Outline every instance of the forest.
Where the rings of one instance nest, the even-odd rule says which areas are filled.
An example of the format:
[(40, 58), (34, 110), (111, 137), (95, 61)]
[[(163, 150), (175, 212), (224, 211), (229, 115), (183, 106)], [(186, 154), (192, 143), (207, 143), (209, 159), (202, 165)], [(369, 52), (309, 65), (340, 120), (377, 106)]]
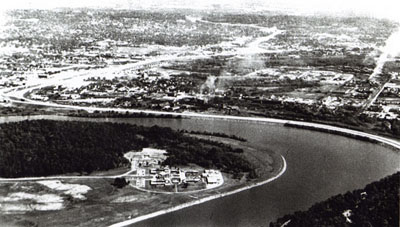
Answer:
[(88, 174), (94, 171), (111, 169), (129, 164), (123, 156), (126, 152), (133, 150), (138, 151), (146, 147), (152, 147), (167, 150), (167, 159), (164, 164), (175, 165), (184, 165), (190, 163), (194, 163), (207, 168), (217, 168), (233, 174), (248, 172), (254, 177), (252, 165), (234, 148), (214, 141), (194, 138), (168, 128), (156, 126), (146, 127), (122, 123), (63, 121), (41, 120), (33, 120), (0, 124), (0, 177), (14, 177), (45, 176), (72, 173)]
[(229, 135), (224, 133), (216, 132), (199, 131), (195, 131), (191, 130), (192, 131), (184, 130), (180, 130), (180, 132), (185, 133), (201, 135), (205, 135), (209, 136), (218, 137), (227, 138), (243, 142), (246, 142), (247, 140), (245, 138), (237, 136), (233, 134)]
[[(297, 212), (280, 218), (275, 222), (270, 223), (270, 227), (291, 226), (299, 227), (320, 226), (342, 226), (349, 227), (353, 226), (362, 227), (370, 227), (374, 226), (385, 227), (395, 227), (399, 226), (399, 196), (400, 172), (397, 173), (367, 185), (364, 189), (355, 190), (347, 193), (334, 196), (325, 201), (316, 204), (306, 211), (302, 212)], [(346, 216), (343, 214), (348, 211)]]

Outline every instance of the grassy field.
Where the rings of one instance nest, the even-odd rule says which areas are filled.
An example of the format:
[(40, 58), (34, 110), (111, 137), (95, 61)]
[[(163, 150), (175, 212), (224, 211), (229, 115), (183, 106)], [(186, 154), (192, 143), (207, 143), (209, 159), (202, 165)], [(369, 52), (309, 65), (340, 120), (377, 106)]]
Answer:
[[(167, 194), (160, 194), (140, 191), (129, 186), (119, 189), (111, 185), (113, 179), (74, 179), (62, 180), (62, 183), (69, 184), (85, 185), (91, 188), (85, 195), (86, 200), (81, 200), (73, 198), (60, 191), (55, 191), (47, 188), (34, 182), (16, 183), (4, 183), (0, 185), (0, 196), (6, 197), (10, 192), (10, 188), (14, 187), (15, 191), (34, 192), (38, 194), (52, 193), (61, 196), (64, 201), (64, 209), (53, 211), (46, 211), (16, 212), (0, 216), (0, 226), (105, 226), (131, 218), (172, 207), (180, 204), (220, 193), (229, 191), (257, 182), (268, 179), (278, 173), (282, 165), (280, 156), (272, 152), (254, 149), (248, 142), (240, 142), (236, 140), (226, 138), (195, 135), (196, 137), (211, 139), (223, 143), (228, 144), (235, 148), (239, 148), (243, 149), (243, 154), (256, 168), (257, 173), (259, 177), (252, 180), (246, 180), (245, 174), (241, 179), (234, 179), (231, 174), (223, 173), (224, 180), (224, 184), (220, 187), (195, 193)], [(97, 172), (96, 175), (110, 175), (124, 172), (127, 168), (122, 168), (104, 172)], [(18, 184), (23, 184), (24, 187), (17, 187)]]

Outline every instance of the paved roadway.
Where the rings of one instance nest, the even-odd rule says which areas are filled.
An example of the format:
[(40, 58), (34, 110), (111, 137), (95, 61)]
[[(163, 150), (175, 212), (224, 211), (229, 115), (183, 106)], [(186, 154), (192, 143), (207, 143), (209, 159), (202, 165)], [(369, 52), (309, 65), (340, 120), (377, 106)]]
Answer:
[(110, 176), (58, 176), (38, 177), (31, 177), (11, 178), (0, 178), (0, 183), (3, 182), (7, 183), (8, 182), (31, 181), (50, 180), (70, 179), (113, 179), (119, 177), (127, 176), (129, 174), (135, 170), (131, 170), (127, 172), (122, 174)]
[[(223, 115), (208, 114), (189, 112), (178, 113), (174, 112), (170, 112), (147, 110), (128, 109), (118, 108), (85, 107), (79, 106), (57, 104), (55, 103), (36, 101), (27, 99), (24, 101), (14, 101), (12, 102), (23, 104), (30, 104), (43, 106), (90, 111), (112, 111), (124, 113), (126, 112), (133, 113), (144, 113), (158, 115), (179, 116), (191, 118), (200, 118), (221, 119), (245, 121), (272, 123), (282, 124), (289, 123), (294, 125), (303, 126), (319, 129), (323, 129), (342, 133), (346, 134), (359, 136), (371, 139), (386, 144), (395, 148), (400, 149), (400, 142), (396, 140), (387, 138), (380, 136), (358, 131), (344, 128), (316, 123), (305, 122), (289, 120), (269, 118), (250, 117), (246, 117)], [(8, 178), (10, 179), (0, 178), (0, 181), (17, 181), (32, 180), (55, 179), (68, 179), (79, 178), (83, 179), (106, 178), (112, 178), (124, 176), (130, 172), (124, 174), (115, 176), (64, 176), (44, 177), (22, 178)]]

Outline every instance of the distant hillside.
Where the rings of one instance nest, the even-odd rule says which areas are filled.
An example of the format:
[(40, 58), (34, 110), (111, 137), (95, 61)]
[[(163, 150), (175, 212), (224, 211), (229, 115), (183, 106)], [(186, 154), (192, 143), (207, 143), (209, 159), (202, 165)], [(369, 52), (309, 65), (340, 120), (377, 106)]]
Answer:
[(279, 218), (276, 222), (270, 223), (270, 227), (279, 227), (284, 226), (288, 227), (330, 226), (335, 226), (380, 227), (399, 227), (399, 199), (400, 171), (390, 176), (367, 185), (364, 189), (356, 190), (345, 194), (332, 197), (326, 201), (314, 205), (307, 211), (303, 212), (299, 212)]
[(184, 165), (190, 163), (194, 163), (207, 168), (217, 168), (235, 174), (242, 172), (252, 172), (252, 165), (244, 157), (229, 146), (212, 141), (193, 138), (171, 129), (156, 126), (146, 127), (127, 124), (83, 122), (67, 121), (37, 120), (0, 124), (0, 177), (11, 177), (44, 176), (77, 172), (88, 173), (98, 170), (107, 170), (128, 164), (123, 154), (131, 150), (140, 150), (145, 147), (154, 147), (168, 150), (168, 156), (166, 163), (170, 165)]

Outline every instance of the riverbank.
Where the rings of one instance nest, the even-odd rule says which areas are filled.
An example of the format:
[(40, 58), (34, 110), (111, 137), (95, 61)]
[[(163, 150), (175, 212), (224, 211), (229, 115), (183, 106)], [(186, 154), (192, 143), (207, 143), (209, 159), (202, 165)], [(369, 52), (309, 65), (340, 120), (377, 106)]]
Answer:
[[(287, 127), (291, 127), (303, 129), (311, 130), (345, 136), (350, 138), (389, 146), (396, 149), (400, 149), (400, 143), (397, 141), (374, 135), (349, 129), (340, 128), (333, 126), (314, 123), (286, 120), (267, 118), (259, 118), (243, 117), (231, 116), (209, 115), (205, 115), (201, 116), (197, 114), (192, 114), (191, 117), (202, 117), (246, 121), (255, 121), (267, 123), (273, 123), (282, 124)], [(129, 220), (111, 225), (113, 227), (125, 226), (140, 222), (158, 216), (166, 214), (203, 203), (247, 190), (270, 182), (278, 178), (286, 171), (287, 165), (283, 156), (281, 155), (284, 165), (281, 171), (278, 175), (267, 180), (237, 189), (230, 192), (222, 193), (218, 195), (210, 196), (196, 201), (185, 203), (181, 205), (134, 218)]]
[[(215, 119), (245, 121), (265, 123), (272, 123), (281, 124), (294, 127), (307, 127), (308, 129), (323, 130), (327, 132), (334, 133), (342, 133), (342, 135), (355, 136), (361, 138), (368, 138), (369, 141), (376, 141), (400, 149), (400, 141), (399, 141), (381, 136), (359, 131), (353, 129), (343, 128), (335, 126), (324, 124), (291, 120), (273, 118), (251, 117), (225, 115), (207, 114), (191, 112), (182, 112), (184, 113), (158, 111), (146, 110), (126, 109), (116, 108), (108, 109), (110, 108), (90, 107), (68, 106), (54, 104), (53, 107), (68, 108), (81, 110), (85, 110), (105, 112), (113, 111), (116, 112), (132, 114), (149, 114), (150, 116), (157, 115), (162, 116), (166, 118), (188, 118)], [(35, 119), (40, 119), (41, 116), (49, 116), (47, 115), (36, 115), (32, 116), (21, 116), (23, 118), (28, 118), (32, 117)], [(0, 117), (1, 118), (18, 118), (19, 116), (9, 116), (7, 117)], [(65, 116), (66, 120), (69, 117)]]
[(280, 122), (289, 121), (294, 124), (294, 122), (305, 122), (316, 125), (325, 126), (331, 126), (336, 128), (352, 130), (369, 134), (374, 134), (394, 140), (398, 140), (396, 136), (389, 133), (378, 130), (373, 130), (360, 125), (357, 126), (353, 125), (347, 125), (339, 122), (339, 118), (338, 122), (326, 121), (321, 121), (314, 119), (307, 119), (285, 116), (268, 115), (252, 113), (242, 113), (240, 116), (224, 115), (217, 113), (210, 114), (206, 112), (172, 112), (156, 110), (140, 109), (129, 109), (123, 108), (84, 106), (71, 105), (39, 101), (26, 98), (18, 99), (13, 100), (13, 103), (19, 105), (35, 106), (39, 109), (45, 108), (56, 109), (59, 111), (63, 110), (67, 111), (66, 116), (89, 117), (119, 117), (130, 116), (139, 117), (172, 118), (197, 117), (210, 117), (214, 118), (223, 116), (230, 117), (230, 119), (248, 119), (252, 118), (261, 120), (266, 119), (282, 120)]
[[(214, 119), (220, 119), (219, 122), (224, 125), (229, 124), (227, 125), (233, 124), (248, 125), (250, 124), (243, 124), (240, 122), (251, 122), (255, 123), (261, 128), (267, 128), (263, 124), (259, 124), (259, 123), (284, 125), (286, 123), (293, 123), (293, 121), (282, 120), (278, 119), (269, 119), (251, 118), (247, 118), (231, 116), (215, 116)], [(217, 123), (217, 121), (209, 121), (208, 119), (214, 117), (209, 115), (207, 117), (203, 117), (199, 115), (195, 116), (191, 115), (191, 117), (186, 117), (190, 119), (171, 119), (168, 121), (179, 122), (183, 121), (190, 122), (194, 122), (198, 121), (202, 124), (205, 122), (210, 122), (213, 124)], [(56, 120), (74, 120), (74, 118), (63, 116), (32, 116), (30, 117), (25, 117), (25, 119), (35, 119), (46, 118), (53, 117), (58, 119)], [(398, 143), (396, 147), (395, 141), (388, 140), (385, 138), (378, 137), (381, 141), (379, 142), (385, 143), (392, 142), (393, 148), (394, 147), (399, 148)], [(311, 123), (303, 122), (296, 122), (300, 125), (305, 125), (311, 127), (317, 127), (320, 125)], [(362, 133), (357, 131), (353, 132), (353, 130), (348, 131), (347, 129), (338, 129), (348, 133), (356, 133), (354, 134)], [(155, 124), (169, 120), (167, 119), (160, 119), (154, 122)], [(325, 127), (332, 130), (337, 130), (337, 128), (332, 126), (326, 126), (322, 125)], [(368, 135), (360, 134), (364, 136), (369, 136), (373, 139), (377, 137), (373, 135)], [(21, 118), (15, 118), (15, 120), (24, 120)], [(190, 207), (192, 205), (188, 205), (184, 208)], [(243, 188), (242, 191), (247, 189)], [(226, 119), (229, 122), (225, 122)], [(173, 210), (168, 213), (175, 211)], [(86, 118), (82, 120), (87, 120)], [(184, 209), (182, 208), (177, 210)]]
[(358, 140), (376, 144), (387, 147), (396, 151), (400, 148), (395, 145), (396, 146), (389, 145), (386, 143), (372, 138), (367, 135), (361, 134), (354, 134), (350, 133), (347, 131), (338, 131), (334, 129), (328, 128), (324, 128), (316, 127), (312, 125), (306, 125), (294, 124), (290, 122), (284, 124), (285, 127), (289, 127), (307, 130), (322, 132), (330, 134), (338, 135)]
[(277, 175), (264, 181), (259, 182), (231, 191), (215, 195), (210, 196), (197, 200), (185, 203), (168, 209), (162, 210), (145, 215), (141, 216), (135, 218), (111, 225), (110, 227), (119, 227), (126, 226), (140, 222), (158, 216), (170, 213), (186, 208), (197, 205), (216, 199), (224, 197), (238, 193), (256, 187), (263, 185), (275, 180), (284, 174), (287, 168), (287, 164), (285, 158), (281, 155), (283, 165), (281, 169)]
[(275, 221), (270, 223), (270, 227), (277, 227), (288, 226), (286, 227), (297, 226), (398, 226), (399, 222), (399, 189), (400, 171), (377, 181), (373, 182), (367, 185), (363, 188), (342, 194), (336, 195), (322, 202), (315, 204), (306, 211), (298, 211), (293, 214), (288, 214), (279, 218)]
[[(128, 215), (133, 217), (156, 211), (160, 209), (174, 207), (186, 202), (192, 202), (200, 198), (205, 198), (211, 195), (219, 195), (226, 191), (235, 190), (240, 187), (274, 176), (280, 171), (282, 165), (280, 156), (276, 153), (270, 154), (263, 150), (256, 153), (254, 148), (244, 149), (248, 145), (246, 142), (235, 137), (230, 138), (227, 134), (220, 133), (210, 138), (197, 138), (201, 135), (192, 136), (187, 138), (197, 139), (203, 141), (210, 140), (215, 141), (209, 144), (221, 145), (226, 144), (224, 146), (229, 144), (235, 147), (240, 146), (242, 152), (232, 152), (231, 156), (237, 154), (241, 156), (249, 155), (249, 151), (253, 152), (250, 155), (258, 156), (260, 160), (263, 155), (274, 159), (267, 162), (268, 168), (265, 168), (265, 176), (246, 182), (248, 174), (242, 174), (240, 178), (234, 176), (235, 171), (227, 171), (224, 176), (228, 182), (219, 188), (210, 190), (206, 190), (199, 192), (189, 192), (182, 195), (170, 196), (170, 198), (152, 195), (152, 200), (161, 201), (161, 204), (153, 203), (148, 201), (143, 204), (147, 208), (138, 212)], [(102, 194), (99, 190), (99, 182), (106, 182), (111, 181), (116, 177), (121, 177), (127, 174), (123, 173), (116, 176), (59, 176), (37, 177), (7, 178), (0, 178), (0, 183), (3, 183), (4, 193), (5, 199), (9, 193), (6, 187), (13, 187), (13, 185), (18, 185), (22, 182), (36, 188), (36, 181), (43, 180), (60, 180), (73, 183), (85, 184), (86, 180), (91, 181), (90, 188), (94, 189), (88, 196), (88, 200), (84, 206), (91, 206), (100, 202), (97, 198), (93, 198), (93, 194), (97, 195), (94, 197), (101, 197), (101, 202), (107, 202), (112, 203), (112, 201), (125, 201), (124, 199), (118, 200), (113, 198), (119, 193)], [(72, 125), (69, 123), (61, 121), (65, 120), (69, 120), (76, 125), (76, 119), (83, 121), (89, 121), (85, 118), (78, 118), (62, 116), (28, 116), (24, 117), (0, 118), (0, 122), (5, 123), (1, 126), (7, 135), (6, 127), (10, 126), (11, 122), (16, 122), (21, 121), (15, 125), (26, 124), (33, 124), (39, 122), (52, 124), (56, 121), (44, 120), (43, 119), (59, 120), (60, 125)], [(67, 202), (66, 209), (55, 216), (66, 217), (67, 212), (71, 211), (79, 205)], [(115, 222), (126, 220), (127, 216), (121, 218), (114, 214), (103, 224), (111, 224)], [(122, 198), (139, 193), (134, 190), (124, 189), (124, 191), (120, 194)], [(60, 220), (51, 224), (60, 225), (64, 223), (64, 218), (56, 218)], [(127, 203), (119, 205), (133, 207), (136, 203), (127, 204)], [(39, 217), (38, 225), (43, 225), (50, 224), (46, 222), (42, 223)], [(47, 216), (46, 214), (38, 212), (38, 217)], [(226, 162), (232, 165), (228, 158)], [(109, 206), (118, 206), (115, 203)], [(87, 208), (80, 207), (79, 209), (83, 210)], [(178, 121), (181, 119), (169, 119)], [(111, 125), (111, 122), (103, 124)], [(21, 214), (22, 219), (26, 217)], [(29, 127), (22, 127), (28, 130)], [(219, 152), (217, 149), (213, 152)], [(37, 192), (40, 193), (40, 187)], [(102, 121), (102, 119), (94, 121)], [(108, 187), (106, 185), (100, 187)], [(81, 220), (84, 222), (89, 220)], [(82, 126), (82, 123), (77, 124)], [(96, 122), (96, 125), (101, 124)], [(36, 119), (42, 119), (40, 121)], [(131, 127), (137, 127), (133, 125)], [(147, 191), (145, 194), (149, 194)], [(234, 166), (239, 167), (239, 165)], [(1, 224), (2, 219), (0, 219)]]

